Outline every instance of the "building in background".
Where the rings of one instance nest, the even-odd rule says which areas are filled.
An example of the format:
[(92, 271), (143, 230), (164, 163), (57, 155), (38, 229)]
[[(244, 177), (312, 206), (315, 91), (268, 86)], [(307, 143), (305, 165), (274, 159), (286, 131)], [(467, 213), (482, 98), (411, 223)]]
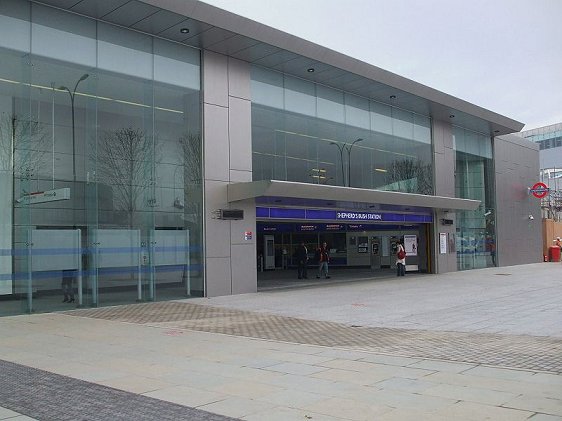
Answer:
[(549, 194), (543, 198), (541, 204), (543, 217), (546, 218), (560, 221), (562, 216), (562, 123), (556, 124), (520, 132), (522, 137), (538, 144), (540, 149), (539, 155), (540, 169), (540, 181), (545, 183), (550, 189)]
[(539, 175), (538, 145), (515, 135), (524, 124), (326, 48), (195, 0), (84, 0), (0, 1), (0, 241), (0, 314), (67, 309), (69, 305), (90, 306), (255, 292), (259, 286), (258, 269), (294, 268), (293, 251), (303, 241), (312, 255), (317, 244), (328, 242), (332, 267), (387, 270), (393, 266), (396, 243), (405, 241), (407, 270), (436, 273), (540, 261), (539, 203), (527, 191)]

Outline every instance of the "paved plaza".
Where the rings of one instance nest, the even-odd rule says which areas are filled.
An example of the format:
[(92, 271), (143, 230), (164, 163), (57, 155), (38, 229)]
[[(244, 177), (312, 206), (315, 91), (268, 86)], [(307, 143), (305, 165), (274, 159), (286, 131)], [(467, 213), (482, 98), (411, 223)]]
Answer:
[(517, 420), (562, 421), (562, 264), (545, 263), (438, 275), (408, 275), (403, 278), (383, 278), (336, 282), (329, 284), (224, 297), (195, 299), (0, 318), (0, 419), (21, 420), (167, 420), (384, 420)]

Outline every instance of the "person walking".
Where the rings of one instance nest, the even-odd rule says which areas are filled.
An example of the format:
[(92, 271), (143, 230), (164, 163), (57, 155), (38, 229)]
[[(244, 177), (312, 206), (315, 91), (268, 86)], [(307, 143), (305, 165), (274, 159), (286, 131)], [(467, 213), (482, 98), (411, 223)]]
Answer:
[(328, 273), (328, 264), (330, 259), (329, 256), (329, 250), (326, 242), (323, 242), (322, 246), (318, 248), (317, 252), (319, 265), (317, 279), (321, 277), (324, 272), (325, 279), (329, 279), (330, 277)]
[(295, 253), (295, 257), (297, 261), (298, 275), (298, 279), (308, 279), (307, 273), (308, 251), (307, 247), (306, 247), (304, 242), (301, 242)]
[(403, 245), (401, 241), (400, 240), (397, 247), (396, 258), (397, 276), (404, 276), (405, 274), (405, 263), (406, 253)]

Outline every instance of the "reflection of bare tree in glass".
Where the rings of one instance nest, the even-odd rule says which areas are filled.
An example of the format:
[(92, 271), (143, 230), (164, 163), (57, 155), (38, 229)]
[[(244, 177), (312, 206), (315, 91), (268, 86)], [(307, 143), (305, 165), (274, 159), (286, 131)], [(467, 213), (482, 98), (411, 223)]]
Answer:
[(425, 194), (429, 195), (433, 194), (432, 169), (431, 164), (425, 164), (419, 160), (409, 159), (393, 161), (390, 165), (386, 175), (388, 184), (393, 186), (395, 190), (403, 192)]
[(202, 150), (201, 137), (199, 134), (187, 133), (178, 139), (180, 145), (181, 151), (180, 153), (183, 161), (184, 169), (184, 178), (186, 183), (200, 185), (202, 180), (202, 167), (201, 163), (202, 155)]
[(186, 196), (184, 211), (186, 218), (188, 213), (194, 215), (198, 215), (199, 210), (200, 192), (202, 181), (202, 146), (200, 134), (186, 133), (178, 139), (180, 147), (181, 166), (183, 164), (183, 191)]
[[(48, 140), (48, 136), (43, 127), (39, 122), (19, 117), (14, 114), (12, 115), (3, 113), (0, 120), (0, 171), (14, 171), (14, 176), (23, 179), (30, 179), (37, 175), (44, 164), (43, 158), (46, 153), (44, 148)], [(12, 154), (15, 153), (12, 162)]]
[[(187, 132), (178, 139), (180, 147), (180, 157), (183, 168), (183, 192), (184, 196), (183, 211), (183, 219), (187, 223), (187, 227), (190, 231), (190, 244), (200, 244), (202, 240), (200, 239), (201, 231), (200, 227), (202, 211), (202, 143), (200, 134)], [(191, 264), (196, 263), (201, 256), (193, 252), (191, 252)], [(186, 268), (184, 268), (184, 273), (183, 277), (185, 280), (185, 274)]]
[[(154, 181), (154, 164), (157, 160), (155, 153), (158, 149), (149, 136), (142, 130), (129, 127), (105, 132), (98, 141), (97, 148), (97, 163), (97, 178), (99, 182), (109, 185), (113, 191), (114, 208), (127, 213), (129, 227), (133, 227), (133, 218), (136, 211), (138, 211), (140, 199), (148, 193), (148, 188)], [(146, 205), (151, 206), (155, 205), (153, 197), (147, 200)]]

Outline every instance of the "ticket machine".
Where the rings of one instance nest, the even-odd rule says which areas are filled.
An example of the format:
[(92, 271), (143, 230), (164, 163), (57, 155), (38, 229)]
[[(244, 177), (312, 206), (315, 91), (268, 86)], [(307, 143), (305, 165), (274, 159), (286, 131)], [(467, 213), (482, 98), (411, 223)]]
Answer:
[(371, 270), (376, 270), (381, 268), (381, 237), (372, 236), (369, 241), (370, 245), (369, 249), (370, 251), (370, 262)]
[(275, 243), (273, 235), (264, 235), (264, 270), (270, 270), (275, 269)]

